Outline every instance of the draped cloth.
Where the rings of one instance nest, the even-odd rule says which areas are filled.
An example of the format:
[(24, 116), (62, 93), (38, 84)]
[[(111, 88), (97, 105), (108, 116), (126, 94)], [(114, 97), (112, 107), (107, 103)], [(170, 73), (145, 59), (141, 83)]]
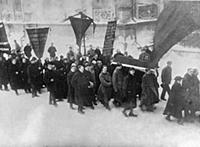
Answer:
[(157, 22), (157, 26), (155, 30), (154, 40), (154, 49), (152, 53), (152, 59), (151, 66), (155, 66), (166, 52), (173, 46), (179, 42), (185, 37), (194, 31), (200, 28), (200, 1), (172, 1), (170, 2), (169, 2), (161, 13), (159, 17)]

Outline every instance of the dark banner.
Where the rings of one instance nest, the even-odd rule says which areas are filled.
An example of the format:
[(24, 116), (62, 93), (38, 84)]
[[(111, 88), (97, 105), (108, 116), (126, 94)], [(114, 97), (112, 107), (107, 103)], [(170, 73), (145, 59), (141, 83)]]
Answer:
[(42, 58), (43, 56), (44, 51), (47, 38), (48, 34), (49, 28), (29, 28), (31, 29), (26, 29), (30, 42), (35, 54), (38, 58)]
[(117, 21), (110, 21), (109, 23), (108, 21), (107, 28), (105, 38), (103, 50), (103, 55), (106, 56), (112, 56), (113, 52), (113, 46), (115, 38), (115, 34), (117, 25)]
[(86, 31), (90, 25), (93, 21), (92, 19), (87, 19), (87, 17), (83, 18), (83, 17), (81, 18), (69, 17), (69, 19), (71, 23), (73, 29), (76, 37), (76, 43), (79, 47), (81, 46), (81, 42), (83, 37), (84, 36)]
[(3, 52), (9, 52), (11, 48), (9, 43), (8, 40), (6, 32), (5, 27), (3, 23), (0, 23), (0, 51)]

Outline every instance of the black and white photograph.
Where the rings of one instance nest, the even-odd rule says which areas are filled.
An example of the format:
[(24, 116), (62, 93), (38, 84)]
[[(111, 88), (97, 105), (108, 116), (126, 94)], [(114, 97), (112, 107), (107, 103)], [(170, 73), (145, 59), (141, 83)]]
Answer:
[(199, 74), (200, 68), (200, 0), (0, 0), (0, 147), (200, 147), (200, 78)]

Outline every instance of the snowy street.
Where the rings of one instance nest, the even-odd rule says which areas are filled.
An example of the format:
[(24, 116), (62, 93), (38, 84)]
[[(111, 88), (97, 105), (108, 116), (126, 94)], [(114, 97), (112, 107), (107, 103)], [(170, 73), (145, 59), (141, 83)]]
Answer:
[(134, 146), (141, 147), (145, 146), (154, 147), (198, 147), (200, 140), (200, 125), (197, 121), (193, 124), (185, 123), (184, 126), (179, 125), (175, 122), (167, 122), (162, 114), (166, 102), (162, 102), (157, 105), (157, 109), (154, 113), (142, 112), (138, 107), (136, 111), (138, 118), (126, 118), (121, 114), (122, 109), (111, 107), (112, 108), (111, 112), (107, 111), (100, 103), (94, 110), (88, 109), (85, 110), (86, 114), (82, 115), (70, 109), (68, 103), (66, 101), (58, 103), (58, 108), (48, 104), (48, 93), (45, 92), (37, 98), (31, 98), (31, 94), (26, 94), (22, 91), (20, 91), (20, 95), (17, 97), (13, 91), (7, 92), (0, 92), (0, 146), (4, 147), (7, 146), (19, 147), (26, 146), (78, 146), (92, 146), (90, 147), (99, 146), (97, 147), (106, 146)]

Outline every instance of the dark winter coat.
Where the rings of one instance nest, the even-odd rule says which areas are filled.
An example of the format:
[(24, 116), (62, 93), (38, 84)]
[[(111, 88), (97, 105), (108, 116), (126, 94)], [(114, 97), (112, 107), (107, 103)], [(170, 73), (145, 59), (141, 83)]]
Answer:
[(100, 67), (96, 65), (94, 68), (95, 72), (95, 78), (96, 86), (96, 90), (95, 90), (97, 94), (97, 92), (99, 87), (101, 82), (100, 83), (99, 74), (101, 73), (102, 67)]
[(71, 103), (75, 103), (75, 91), (73, 86), (72, 85), (71, 80), (72, 82), (72, 77), (74, 76), (75, 72), (70, 71), (67, 75), (67, 79), (68, 91), (68, 97), (67, 95), (68, 99), (68, 102)]
[(9, 82), (8, 67), (7, 61), (3, 59), (4, 60), (0, 61), (0, 85), (3, 84), (3, 85), (7, 85)]
[(112, 78), (113, 89), (116, 91), (122, 91), (123, 89), (123, 81), (124, 77), (122, 71), (123, 70), (115, 69), (113, 73)]
[(154, 74), (145, 74), (142, 79), (142, 101), (141, 103), (147, 106), (151, 106), (152, 105), (159, 102), (157, 90), (158, 85), (157, 81), (154, 80), (156, 79)]
[(184, 97), (183, 88), (180, 83), (175, 82), (172, 87), (170, 95), (165, 109), (163, 114), (166, 115), (171, 115), (177, 118), (181, 118), (181, 112), (184, 108), (185, 102)]
[(100, 101), (101, 102), (104, 104), (108, 104), (108, 102), (111, 98), (112, 94), (112, 79), (109, 73), (108, 72), (106, 73), (101, 72), (99, 76), (99, 78), (101, 83), (98, 90), (98, 98)]
[(10, 82), (11, 88), (14, 90), (18, 89), (22, 89), (24, 88), (22, 82), (23, 84), (22, 79), (20, 75), (20, 67), (18, 63), (14, 64), (10, 64), (9, 68)]
[(52, 93), (53, 93), (55, 97), (56, 92), (56, 88), (57, 76), (57, 72), (53, 70), (46, 70), (45, 74), (44, 75), (44, 81), (47, 87), (47, 90)]
[(161, 75), (161, 79), (162, 83), (166, 84), (170, 84), (172, 79), (172, 68), (168, 66), (166, 66), (162, 71)]
[(40, 88), (41, 86), (41, 82), (44, 82), (42, 81), (41, 80), (41, 72), (40, 74), (41, 70), (37, 63), (33, 63), (35, 64), (30, 64), (28, 67), (27, 72), (28, 70), (28, 79), (30, 84), (37, 88)]
[(61, 99), (66, 98), (67, 96), (67, 76), (65, 74), (65, 70), (64, 66), (61, 61), (59, 61), (57, 67), (57, 71), (58, 75), (56, 85), (56, 90), (57, 88), (56, 92), (57, 90), (56, 98)]
[(28, 89), (28, 67), (30, 64), (28, 60), (26, 60), (26, 63), (21, 63), (21, 69), (20, 67), (21, 71), (20, 74), (22, 78), (23, 83), (26, 89), (27, 87)]
[(199, 85), (200, 87), (200, 82), (197, 76), (193, 76), (194, 82), (194, 89), (193, 87), (191, 94), (192, 92), (192, 97), (193, 105), (192, 103), (194, 110), (195, 111), (199, 111), (200, 109), (200, 95), (199, 91), (200, 93), (199, 88), (200, 88)]
[(192, 109), (195, 111), (200, 110), (200, 104), (199, 89), (199, 81), (198, 77), (189, 75), (190, 74), (185, 74), (184, 78), (183, 79), (183, 83), (182, 83), (184, 91), (185, 99), (187, 108)]
[(88, 77), (84, 74), (86, 73), (82, 73), (79, 71), (77, 71), (74, 75), (71, 82), (73, 87), (75, 90), (75, 95), (76, 103), (80, 106), (89, 105), (88, 102), (88, 97), (90, 96), (90, 92), (89, 88), (88, 88), (90, 84), (89, 83)]
[(136, 77), (130, 74), (128, 74), (125, 78), (124, 76), (123, 87), (123, 94), (125, 98), (125, 102), (126, 104), (124, 105), (134, 105), (132, 106), (136, 107), (136, 93), (137, 91), (135, 90), (139, 89), (137, 87), (137, 81)]
[(194, 97), (195, 93), (194, 95), (195, 83), (193, 76), (192, 76), (187, 73), (184, 75), (184, 77), (182, 82), (183, 90), (184, 88), (185, 101), (189, 102), (187, 103), (192, 103), (192, 97)]
[(123, 81), (124, 77), (122, 71), (123, 70), (115, 69), (112, 76), (112, 81), (113, 87), (115, 94), (114, 99), (119, 102), (122, 103), (123, 101), (123, 97), (124, 99), (123, 94), (123, 88), (124, 90), (123, 85)]

